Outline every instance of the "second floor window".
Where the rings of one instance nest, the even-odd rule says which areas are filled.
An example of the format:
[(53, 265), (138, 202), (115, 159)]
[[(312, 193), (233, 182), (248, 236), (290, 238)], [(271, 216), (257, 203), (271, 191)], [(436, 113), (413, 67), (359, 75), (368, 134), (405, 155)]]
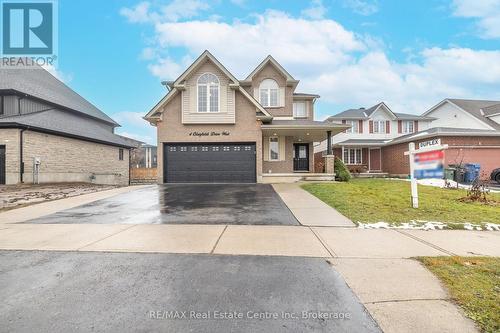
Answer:
[(403, 124), (403, 133), (413, 133), (414, 131), (414, 122), (412, 121), (404, 121)]
[(297, 102), (293, 103), (293, 117), (298, 118), (303, 118), (307, 117), (306, 104), (305, 102)]
[(259, 89), (259, 96), (261, 105), (265, 107), (279, 107), (279, 87), (276, 81), (271, 79), (266, 79), (261, 82)]
[(356, 120), (352, 120), (354, 121), (346, 121), (346, 124), (351, 126), (352, 127), (345, 132), (347, 133), (359, 133), (359, 122)]
[(386, 133), (386, 121), (382, 120), (378, 121), (373, 121), (373, 133)]
[(197, 84), (198, 92), (198, 112), (219, 112), (219, 81), (217, 77), (213, 74), (209, 73), (205, 73), (199, 77)]

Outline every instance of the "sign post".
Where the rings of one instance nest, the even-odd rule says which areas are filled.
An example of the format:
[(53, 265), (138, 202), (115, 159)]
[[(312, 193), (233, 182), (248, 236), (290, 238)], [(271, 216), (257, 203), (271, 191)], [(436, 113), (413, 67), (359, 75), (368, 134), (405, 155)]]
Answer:
[(418, 144), (420, 149), (415, 149), (415, 143), (409, 143), (409, 150), (403, 154), (410, 156), (409, 157), (411, 188), (411, 202), (413, 208), (418, 208), (419, 204), (418, 195), (417, 179), (435, 178), (442, 179), (444, 176), (444, 149), (448, 149), (448, 145), (442, 145), (439, 139), (435, 140), (432, 140)]

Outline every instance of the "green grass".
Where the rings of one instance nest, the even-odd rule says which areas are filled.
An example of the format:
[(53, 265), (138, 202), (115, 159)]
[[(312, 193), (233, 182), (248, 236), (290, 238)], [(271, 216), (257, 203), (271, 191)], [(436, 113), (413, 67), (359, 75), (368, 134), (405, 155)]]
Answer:
[(419, 197), (419, 209), (411, 208), (410, 195), (410, 182), (399, 180), (373, 179), (355, 179), (349, 182), (327, 183), (316, 183), (304, 184), (302, 187), (355, 222), (362, 223), (386, 222), (396, 224), (418, 220), (460, 224), (467, 223), (491, 223), (500, 224), (500, 194), (495, 193), (488, 196), (497, 203), (489, 204), (462, 202), (458, 200), (466, 195), (466, 190), (446, 189), (429, 186), (418, 185)]
[(463, 308), (467, 316), (475, 321), (484, 332), (500, 332), (500, 258), (466, 257), (424, 257), (418, 259), (445, 284), (448, 289), (453, 300)]

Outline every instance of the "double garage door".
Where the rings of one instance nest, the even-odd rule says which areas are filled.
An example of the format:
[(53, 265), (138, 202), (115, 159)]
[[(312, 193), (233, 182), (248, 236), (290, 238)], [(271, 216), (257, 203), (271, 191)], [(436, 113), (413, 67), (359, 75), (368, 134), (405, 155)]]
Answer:
[(256, 147), (255, 143), (222, 143), (218, 144), (210, 143), (171, 143), (169, 144), (164, 144), (164, 180), (168, 183), (256, 183)]

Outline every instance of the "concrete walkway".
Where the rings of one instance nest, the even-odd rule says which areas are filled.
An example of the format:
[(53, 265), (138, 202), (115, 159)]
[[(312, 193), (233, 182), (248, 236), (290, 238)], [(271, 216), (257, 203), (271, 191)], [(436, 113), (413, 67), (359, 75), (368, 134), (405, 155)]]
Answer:
[(284, 184), (273, 184), (273, 187), (278, 194), (288, 207), (299, 222), (305, 226), (330, 226), (353, 227), (355, 226), (353, 222), (333, 208), (300, 187), (300, 183), (288, 183)]

